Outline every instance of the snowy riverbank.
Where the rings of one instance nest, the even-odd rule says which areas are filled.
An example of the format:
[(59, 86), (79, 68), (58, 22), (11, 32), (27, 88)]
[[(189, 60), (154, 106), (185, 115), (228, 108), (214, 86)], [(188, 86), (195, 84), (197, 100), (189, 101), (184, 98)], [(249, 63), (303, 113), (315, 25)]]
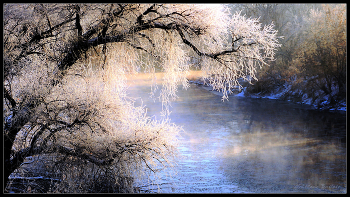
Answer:
[[(313, 99), (309, 97), (306, 93), (304, 93), (300, 90), (292, 90), (291, 85), (286, 84), (280, 87), (277, 87), (272, 93), (266, 94), (262, 94), (261, 92), (257, 93), (251, 93), (247, 91), (248, 84), (243, 84), (243, 89), (236, 89), (230, 92), (230, 96), (242, 97), (257, 98), (276, 99), (289, 101), (294, 103), (310, 105), (315, 109), (321, 110), (325, 110), (342, 112), (346, 112), (346, 100), (338, 101), (335, 103), (330, 103), (329, 95), (319, 96), (319, 98), (313, 101)], [(199, 85), (203, 85), (206, 90), (212, 91), (212, 89), (208, 84), (204, 85), (203, 80), (191, 80), (188, 82)], [(222, 95), (222, 93), (215, 91), (217, 94)], [(297, 97), (299, 99), (293, 99)]]
[[(307, 94), (303, 94), (302, 98), (301, 96), (301, 101), (295, 102), (295, 103), (311, 105), (312, 106), (316, 109), (323, 110), (338, 111), (342, 111), (346, 112), (346, 102), (345, 100), (332, 104), (330, 102), (327, 95), (317, 100), (319, 101), (317, 102), (312, 103), (312, 99), (308, 98)], [(234, 96), (241, 97), (261, 98), (285, 100), (293, 102), (294, 101), (290, 99), (286, 99), (286, 94), (289, 94), (289, 97), (296, 94), (295, 92), (291, 92), (290, 87), (287, 86), (282, 88), (277, 89), (274, 93), (262, 95), (259, 93), (254, 94), (250, 93), (246, 93), (246, 87), (242, 89), (240, 93), (234, 95)]]

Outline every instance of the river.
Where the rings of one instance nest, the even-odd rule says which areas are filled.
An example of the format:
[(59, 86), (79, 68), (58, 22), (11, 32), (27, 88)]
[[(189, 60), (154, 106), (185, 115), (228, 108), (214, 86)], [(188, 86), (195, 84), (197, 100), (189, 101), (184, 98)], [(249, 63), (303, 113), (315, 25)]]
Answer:
[[(140, 186), (142, 192), (161, 193), (343, 193), (347, 192), (346, 183), (346, 115), (342, 113), (323, 112), (311, 109), (309, 106), (276, 100), (249, 98), (230, 96), (228, 101), (222, 102), (220, 95), (192, 83), (186, 91), (179, 87), (177, 100), (172, 102), (170, 118), (173, 123), (183, 127), (184, 131), (179, 138), (177, 164), (173, 170), (172, 176), (168, 176), (166, 172), (157, 174), (158, 178), (153, 183)], [(128, 95), (136, 99), (136, 105), (141, 104), (145, 105), (150, 116), (160, 117), (161, 103), (149, 97), (151, 90), (149, 84), (150, 79), (144, 76), (129, 81)]]

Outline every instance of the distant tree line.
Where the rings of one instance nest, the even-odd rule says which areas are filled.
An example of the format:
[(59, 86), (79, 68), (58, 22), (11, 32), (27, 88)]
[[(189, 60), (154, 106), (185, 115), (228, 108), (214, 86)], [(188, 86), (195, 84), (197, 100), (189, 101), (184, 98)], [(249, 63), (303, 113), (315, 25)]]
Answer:
[(301, 101), (302, 97), (309, 99), (311, 104), (320, 105), (323, 101), (332, 104), (345, 100), (346, 94), (346, 4), (232, 4), (234, 12), (241, 10), (241, 14), (250, 17), (260, 17), (261, 22), (267, 24), (273, 22), (279, 35), (285, 37), (279, 41), (282, 45), (276, 53), (275, 57), (276, 61), (270, 63), (270, 67), (264, 67), (257, 71), (258, 81), (253, 82), (254, 85), (248, 88), (249, 93), (255, 93), (268, 94), (282, 86), (289, 85), (290, 89), (284, 94), (284, 98), (296, 101)]

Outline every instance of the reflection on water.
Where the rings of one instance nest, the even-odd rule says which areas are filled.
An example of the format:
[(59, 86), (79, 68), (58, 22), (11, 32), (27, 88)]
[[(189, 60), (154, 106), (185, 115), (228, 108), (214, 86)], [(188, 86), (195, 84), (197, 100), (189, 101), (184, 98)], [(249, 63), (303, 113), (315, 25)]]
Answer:
[[(346, 147), (345, 143), (346, 127), (345, 114), (328, 113), (311, 110), (304, 106), (273, 100), (230, 97), (229, 101), (221, 102), (221, 97), (193, 84), (188, 90), (183, 90), (179, 88), (178, 99), (172, 103), (172, 112), (170, 116), (172, 122), (183, 127), (185, 131), (179, 141), (179, 156), (173, 177), (159, 175), (157, 182), (158, 186), (149, 185), (143, 189), (153, 192), (159, 192), (172, 193), (201, 193), (232, 193), (236, 192), (271, 193), (333, 193), (346, 193)], [(134, 83), (129, 90), (130, 96), (141, 97), (143, 103), (148, 109), (149, 115), (159, 116), (160, 104), (149, 97), (150, 87)]]

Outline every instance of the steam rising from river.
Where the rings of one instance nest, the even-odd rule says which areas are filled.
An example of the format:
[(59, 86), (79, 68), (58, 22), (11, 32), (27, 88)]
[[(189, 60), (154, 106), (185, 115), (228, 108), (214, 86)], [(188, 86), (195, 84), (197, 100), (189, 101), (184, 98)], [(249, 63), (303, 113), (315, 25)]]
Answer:
[[(193, 85), (186, 91), (179, 88), (178, 99), (172, 103), (170, 118), (172, 122), (183, 127), (184, 131), (181, 135), (179, 141), (179, 155), (176, 168), (172, 177), (165, 176), (162, 172), (158, 174), (158, 182), (142, 186), (143, 191), (174, 193), (192, 192), (221, 193), (245, 192), (270, 193), (313, 193), (346, 192), (346, 177), (345, 116), (314, 111), (305, 106), (274, 100), (230, 97), (228, 101), (222, 102), (220, 95), (213, 94), (199, 86)], [(152, 81), (144, 74), (142, 78), (138, 78), (130, 87), (129, 94), (135, 96), (137, 104), (142, 102), (148, 109), (149, 115), (159, 119), (160, 104), (157, 100), (149, 97), (150, 88), (145, 81)], [(162, 79), (158, 74), (157, 79)]]

